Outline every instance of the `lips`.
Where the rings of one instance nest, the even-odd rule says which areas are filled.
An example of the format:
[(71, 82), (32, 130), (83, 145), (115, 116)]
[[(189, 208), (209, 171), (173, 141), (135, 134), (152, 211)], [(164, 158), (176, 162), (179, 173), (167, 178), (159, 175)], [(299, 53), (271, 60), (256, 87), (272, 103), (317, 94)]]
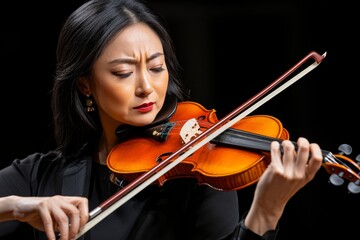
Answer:
[(155, 103), (153, 102), (149, 102), (151, 103), (145, 103), (139, 106), (135, 107), (135, 109), (144, 108), (151, 106)]
[(134, 108), (135, 109), (139, 110), (141, 112), (148, 112), (152, 110), (153, 108), (154, 102), (149, 102), (151, 103), (145, 103)]

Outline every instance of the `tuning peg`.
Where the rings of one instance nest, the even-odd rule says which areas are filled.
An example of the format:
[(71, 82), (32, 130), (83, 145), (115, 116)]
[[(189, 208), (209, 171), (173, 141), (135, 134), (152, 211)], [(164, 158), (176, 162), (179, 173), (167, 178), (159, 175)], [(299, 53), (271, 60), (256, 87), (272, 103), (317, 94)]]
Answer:
[(356, 194), (360, 192), (360, 188), (359, 183), (360, 185), (360, 180), (356, 180), (355, 182), (351, 182), (348, 184), (348, 188), (349, 192)]
[(338, 174), (331, 174), (329, 180), (333, 185), (338, 186), (342, 185), (344, 183), (344, 179), (342, 178), (343, 172), (342, 172)]
[(345, 155), (343, 154), (347, 155), (350, 155), (352, 151), (352, 147), (350, 145), (346, 144), (341, 144), (338, 148), (338, 150), (341, 152), (338, 154)]
[[(348, 188), (349, 192), (356, 194), (360, 192), (360, 181), (359, 179), (354, 182), (350, 182), (348, 185)], [(360, 166), (360, 155), (359, 153), (355, 159), (356, 164)], [(359, 175), (360, 173), (360, 172), (358, 173)]]
[(357, 164), (358, 165), (360, 166), (360, 155), (359, 153), (355, 159)]

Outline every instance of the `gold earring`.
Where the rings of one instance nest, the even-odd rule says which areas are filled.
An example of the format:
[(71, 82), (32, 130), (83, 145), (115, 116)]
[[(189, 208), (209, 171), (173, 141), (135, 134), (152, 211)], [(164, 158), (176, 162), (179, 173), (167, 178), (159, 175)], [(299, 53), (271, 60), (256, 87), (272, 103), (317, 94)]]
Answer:
[(95, 111), (95, 108), (93, 106), (93, 102), (89, 94), (87, 94), (86, 105), (86, 110), (87, 112), (91, 112)]

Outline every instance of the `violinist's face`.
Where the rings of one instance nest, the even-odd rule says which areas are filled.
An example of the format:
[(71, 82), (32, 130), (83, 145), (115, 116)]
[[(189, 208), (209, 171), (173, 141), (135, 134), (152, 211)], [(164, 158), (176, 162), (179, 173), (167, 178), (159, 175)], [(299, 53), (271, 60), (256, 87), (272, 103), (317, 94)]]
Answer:
[(145, 125), (151, 123), (163, 105), (168, 84), (169, 75), (166, 67), (162, 44), (159, 38), (151, 28), (144, 24), (139, 23), (124, 29), (104, 50), (93, 66), (91, 77), (88, 81), (91, 93), (96, 101), (101, 120), (104, 125), (116, 127), (120, 124), (128, 124), (138, 126)]

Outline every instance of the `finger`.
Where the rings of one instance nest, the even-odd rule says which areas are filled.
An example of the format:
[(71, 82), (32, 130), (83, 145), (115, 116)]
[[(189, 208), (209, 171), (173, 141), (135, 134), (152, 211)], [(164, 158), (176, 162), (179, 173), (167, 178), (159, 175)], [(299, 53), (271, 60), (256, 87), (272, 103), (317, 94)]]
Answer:
[(281, 144), (283, 150), (282, 163), (284, 167), (284, 172), (285, 170), (286, 175), (291, 176), (294, 170), (295, 164), (295, 148), (294, 144), (290, 141), (288, 140), (284, 140)]
[(56, 227), (58, 230), (60, 236), (60, 240), (67, 240), (69, 235), (69, 220), (66, 214), (63, 212), (57, 214), (55, 219), (56, 223)]
[(80, 231), (81, 223), (81, 215), (80, 210), (79, 210), (77, 205), (72, 205), (68, 213), (70, 221), (69, 237), (71, 238), (75, 237), (78, 232)]
[(78, 210), (76, 208), (76, 211), (71, 211), (73, 212), (69, 213), (69, 222), (70, 220), (69, 229), (69, 237), (70, 239), (74, 238), (79, 231), (80, 227), (80, 215)]
[(64, 210), (68, 216), (70, 221), (69, 227), (69, 238), (73, 238), (87, 222), (89, 214), (88, 213), (88, 201), (86, 198), (76, 197), (67, 197), (65, 198), (68, 202), (69, 200), (69, 205), (66, 205), (66, 209), (64, 209)]
[(60, 196), (54, 196), (50, 206), (51, 211), (50, 213), (53, 219), (55, 225), (55, 229), (59, 232), (60, 238), (62, 240), (70, 239), (69, 238), (69, 226), (70, 224), (69, 219), (69, 215), (72, 211), (76, 211), (76, 209), (73, 205), (66, 201), (66, 197)]
[(46, 235), (49, 240), (54, 240), (56, 239), (55, 234), (54, 228), (54, 224), (52, 220), (51, 216), (48, 210), (44, 211), (40, 211), (40, 216), (42, 220), (44, 229)]
[(300, 137), (297, 142), (298, 150), (297, 148), (296, 164), (296, 168), (298, 172), (303, 174), (307, 167), (308, 162), (310, 153), (309, 150), (309, 145), (310, 145), (307, 139)]
[(80, 228), (81, 230), (88, 221), (89, 217), (89, 213), (88, 200), (85, 198), (81, 198), (77, 206), (80, 212)]
[(310, 178), (313, 178), (318, 170), (319, 170), (322, 164), (323, 160), (323, 155), (321, 150), (318, 144), (314, 143), (313, 142), (310, 146), (311, 157), (308, 163), (308, 174)]
[(272, 164), (278, 167), (281, 167), (282, 164), (281, 159), (282, 155), (280, 143), (276, 141), (272, 141), (274, 142), (271, 142), (271, 164)]

